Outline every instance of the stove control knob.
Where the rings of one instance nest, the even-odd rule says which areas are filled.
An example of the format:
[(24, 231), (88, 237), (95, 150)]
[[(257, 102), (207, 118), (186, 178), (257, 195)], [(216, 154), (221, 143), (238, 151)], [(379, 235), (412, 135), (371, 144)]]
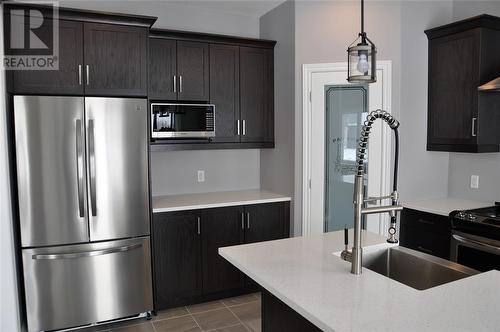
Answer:
[(460, 211), (458, 214), (458, 217), (462, 219), (465, 219), (466, 217), (466, 213), (464, 211)]
[(477, 216), (471, 213), (468, 214), (468, 219), (472, 221), (477, 219)]

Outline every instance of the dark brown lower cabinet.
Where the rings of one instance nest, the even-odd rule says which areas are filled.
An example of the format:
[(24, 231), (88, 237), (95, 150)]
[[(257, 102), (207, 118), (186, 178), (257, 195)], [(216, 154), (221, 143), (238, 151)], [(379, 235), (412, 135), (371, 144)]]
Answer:
[(153, 243), (155, 290), (155, 299), (156, 307), (160, 309), (184, 304), (202, 295), (201, 248), (200, 235), (198, 231), (198, 223), (200, 219), (200, 211), (183, 211), (181, 212), (161, 213), (153, 215)]
[(450, 259), (451, 224), (449, 217), (420, 211), (406, 208), (404, 208), (401, 214), (400, 239), (400, 244), (405, 247), (419, 251), (448, 260)]
[(289, 237), (289, 201), (264, 204), (171, 212), (153, 214), (153, 257), (155, 300), (155, 311), (177, 306), (186, 305), (255, 291), (256, 285), (237, 269), (218, 254), (219, 247), (271, 240)]
[(281, 204), (268, 203), (266, 204), (261, 204), (245, 206), (246, 227), (245, 232), (245, 243), (250, 243), (274, 240), (283, 238), (283, 234), (287, 233), (285, 220), (289, 218), (285, 214), (289, 213), (283, 209)]
[(242, 213), (240, 207), (231, 207), (227, 208), (221, 208), (207, 209), (202, 211), (202, 222), (201, 231), (202, 235), (203, 277), (203, 293), (208, 294), (221, 292), (236, 289), (240, 289), (244, 286), (243, 281), (243, 275), (239, 270), (218, 254), (218, 248), (228, 246), (237, 245), (243, 243), (244, 233), (241, 220)]
[(265, 290), (262, 293), (262, 331), (265, 332), (284, 331), (291, 332), (312, 332), (321, 331), (321, 330), (305, 318), (288, 306), (283, 302)]

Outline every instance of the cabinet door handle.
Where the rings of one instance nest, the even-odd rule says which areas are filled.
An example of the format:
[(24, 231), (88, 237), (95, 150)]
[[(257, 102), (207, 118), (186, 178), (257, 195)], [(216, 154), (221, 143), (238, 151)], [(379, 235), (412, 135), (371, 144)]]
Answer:
[(241, 212), (241, 229), (244, 229), (244, 214), (245, 213)]
[(201, 226), (200, 217), (197, 217), (197, 234), (200, 235), (201, 233)]
[(179, 92), (182, 93), (183, 91), (183, 82), (182, 75), (179, 75)]
[(89, 76), (89, 65), (86, 65), (86, 85), (89, 85), (90, 81)]
[(80, 63), (78, 66), (78, 79), (79, 85), (82, 85), (82, 66)]
[(173, 75), (173, 92), (176, 93), (177, 91), (177, 79), (176, 75)]
[(240, 121), (238, 118), (237, 123), (237, 135), (240, 136)]
[(243, 120), (242, 123), (243, 127), (242, 132), (243, 132), (243, 136), (247, 135), (246, 134), (246, 120)]
[(477, 121), (477, 117), (473, 117), (472, 120), (472, 137), (476, 137), (477, 135), (476, 127)]
[(247, 229), (250, 229), (250, 214), (249, 212), (245, 213), (247, 214)]

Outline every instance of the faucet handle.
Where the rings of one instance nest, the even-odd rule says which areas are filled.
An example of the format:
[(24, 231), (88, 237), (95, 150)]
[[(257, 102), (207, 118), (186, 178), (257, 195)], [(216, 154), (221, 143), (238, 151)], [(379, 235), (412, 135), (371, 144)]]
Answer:
[(345, 225), (344, 232), (344, 240), (345, 248), (341, 253), (341, 258), (346, 261), (351, 262), (352, 260), (352, 254), (348, 249), (348, 230), (347, 225)]

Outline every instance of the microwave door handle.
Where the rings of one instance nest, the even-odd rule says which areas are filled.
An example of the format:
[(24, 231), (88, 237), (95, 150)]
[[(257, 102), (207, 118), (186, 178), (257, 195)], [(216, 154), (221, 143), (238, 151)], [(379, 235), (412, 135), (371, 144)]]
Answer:
[(497, 255), (500, 255), (500, 247), (497, 247), (492, 245), (469, 239), (466, 238), (456, 234), (453, 234), (452, 236), (454, 240), (465, 245), (465, 246), (485, 252)]

